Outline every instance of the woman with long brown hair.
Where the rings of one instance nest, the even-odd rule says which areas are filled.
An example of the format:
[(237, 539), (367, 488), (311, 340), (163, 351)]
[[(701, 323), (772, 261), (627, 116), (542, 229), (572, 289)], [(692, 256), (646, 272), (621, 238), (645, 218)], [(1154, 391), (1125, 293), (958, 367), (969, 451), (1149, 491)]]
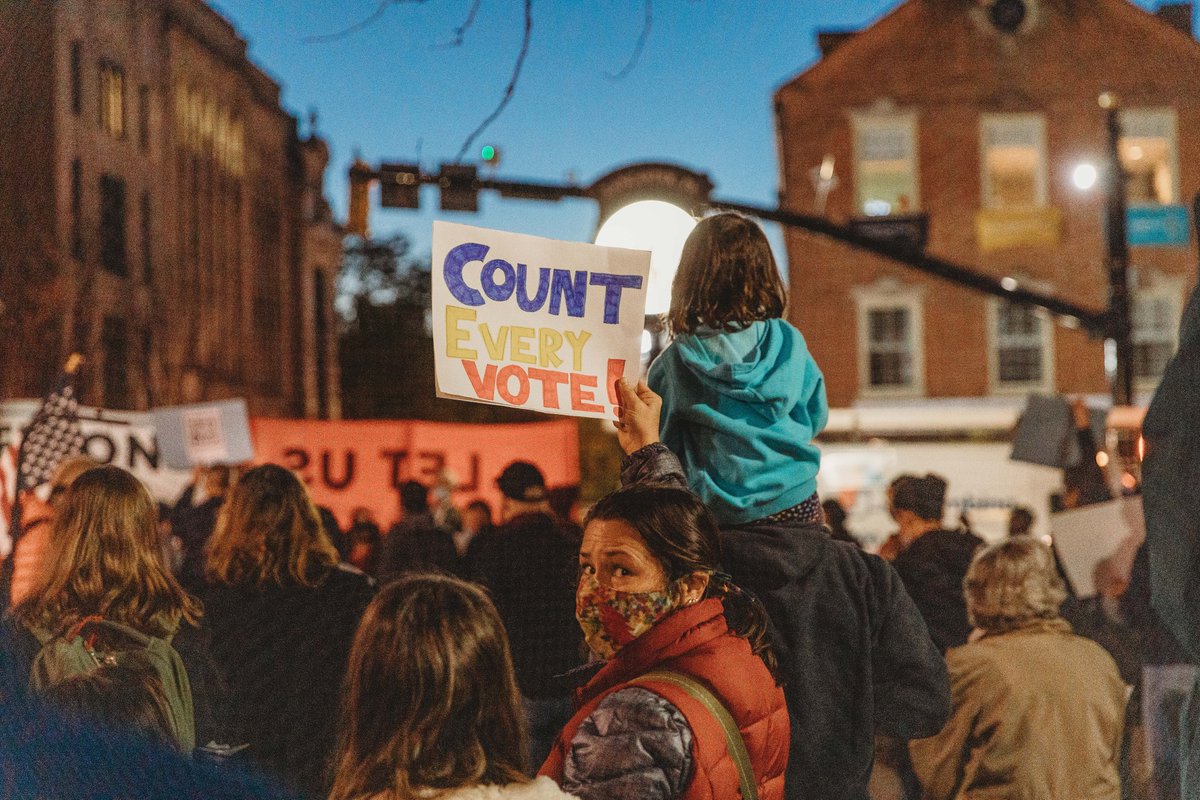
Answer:
[(147, 489), (129, 472), (114, 466), (96, 466), (78, 475), (57, 501), (47, 553), (33, 587), (8, 620), (15, 656), (23, 675), (32, 670), (44, 643), (57, 637), (74, 638), (67, 633), (93, 618), (123, 626), (143, 635), (168, 641), (179, 655), (188, 675), (196, 741), (205, 742), (218, 737), (216, 683), (206, 633), (199, 628), (203, 607), (185, 592), (162, 562), (157, 531), (158, 509)]
[(567, 796), (548, 778), (531, 781), (525, 776), (525, 722), (507, 638), (496, 608), (479, 587), (446, 575), (415, 575), (385, 587), (367, 611), (352, 649), (347, 677), (341, 745), (331, 800), (407, 800), (432, 797), (441, 800), (566, 800)]
[(248, 757), (299, 792), (323, 797), (329, 789), (329, 766), (333, 751), (338, 698), (354, 633), (375, 588), (371, 580), (354, 568), (340, 563), (306, 489), (294, 474), (278, 465), (265, 465), (249, 470), (232, 489), (218, 515), (217, 525), (208, 546), (206, 572), (209, 585), (203, 596), (213, 636), (213, 651), (228, 686), (233, 713), (230, 722), (234, 741), (249, 744)]

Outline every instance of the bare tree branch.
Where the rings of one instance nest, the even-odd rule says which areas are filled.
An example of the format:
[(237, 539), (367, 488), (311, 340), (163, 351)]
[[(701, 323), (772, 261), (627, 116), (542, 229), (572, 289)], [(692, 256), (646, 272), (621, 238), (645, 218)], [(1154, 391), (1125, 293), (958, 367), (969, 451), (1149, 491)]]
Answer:
[(458, 47), (462, 45), (466, 34), (474, 24), (477, 15), (481, 4), (481, 0), (473, 0), (464, 23), (455, 29), (454, 38), (451, 42), (446, 43), (442, 46), (446, 48)]
[(305, 37), (302, 41), (306, 43), (326, 43), (347, 37), (368, 27), (380, 19), (387, 12), (389, 5), (403, 3), (421, 3), (428, 2), (428, 0), (381, 0), (377, 8), (369, 16), (345, 29), (331, 34), (317, 35)]
[(525, 61), (528, 54), (532, 31), (532, 0), (524, 0), (524, 29), (521, 47), (509, 82), (504, 91), (501, 99), (494, 109), (467, 138), (453, 161), (460, 162), (476, 139), (497, 119), (512, 99)]
[(635, 46), (634, 50), (629, 59), (622, 69), (616, 73), (605, 73), (610, 80), (617, 81), (623, 79), (632, 71), (639, 61), (645, 45), (650, 35), (653, 23), (653, 0), (645, 0), (643, 27)]

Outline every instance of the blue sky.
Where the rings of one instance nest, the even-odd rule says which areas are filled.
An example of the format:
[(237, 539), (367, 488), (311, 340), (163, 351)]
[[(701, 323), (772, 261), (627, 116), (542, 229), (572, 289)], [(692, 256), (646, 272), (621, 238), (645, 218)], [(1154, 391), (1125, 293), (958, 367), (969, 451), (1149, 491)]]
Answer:
[[(533, 5), (532, 45), (513, 101), (480, 140), (502, 150), (498, 176), (555, 181), (572, 175), (584, 184), (616, 167), (636, 160), (669, 160), (708, 173), (716, 185), (715, 196), (773, 205), (778, 185), (772, 101), (775, 88), (817, 60), (816, 30), (863, 27), (898, 5), (898, 0), (655, 0), (653, 28), (637, 65), (623, 80), (611, 80), (632, 54), (643, 25), (644, 0), (537, 0)], [(523, 24), (521, 4), (513, 0), (483, 0), (461, 47), (447, 47), (471, 7), (471, 0), (436, 0), (393, 3), (379, 20), (365, 30), (329, 43), (305, 43), (305, 37), (334, 33), (372, 14), (379, 0), (220, 0), (218, 7), (249, 41), (251, 57), (284, 85), (284, 106), (304, 119), (310, 106), (319, 110), (319, 131), (330, 143), (334, 157), (327, 177), (329, 197), (341, 215), (346, 203), (346, 171), (356, 147), (373, 165), (381, 160), (420, 161), (428, 170), (455, 157), (466, 137), (494, 107), (508, 81), (519, 49)], [(428, 251), (431, 221), (438, 218), (565, 239), (590, 240), (596, 223), (597, 208), (587, 200), (548, 204), (483, 195), (478, 215), (438, 212), (436, 193), (429, 193), (420, 211), (371, 209), (374, 234), (406, 233), (420, 252)], [(1137, 0), (1145, 8), (1157, 7), (1157, 0)]]

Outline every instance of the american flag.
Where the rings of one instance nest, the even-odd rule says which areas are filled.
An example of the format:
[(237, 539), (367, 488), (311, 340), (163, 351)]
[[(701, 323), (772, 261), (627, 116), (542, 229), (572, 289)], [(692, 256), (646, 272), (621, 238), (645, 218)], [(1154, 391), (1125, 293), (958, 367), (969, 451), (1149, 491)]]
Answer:
[(10, 521), (14, 518), (14, 506), (21, 491), (35, 488), (50, 480), (58, 466), (64, 459), (82, 452), (84, 441), (78, 417), (78, 400), (75, 393), (75, 379), (80, 360), (78, 356), (72, 356), (55, 387), (47, 396), (31, 422), (25, 429), (15, 460), (9, 447), (0, 457), (0, 505), (5, 511), (0, 538), (0, 552), (11, 552), (13, 531), (8, 530)]

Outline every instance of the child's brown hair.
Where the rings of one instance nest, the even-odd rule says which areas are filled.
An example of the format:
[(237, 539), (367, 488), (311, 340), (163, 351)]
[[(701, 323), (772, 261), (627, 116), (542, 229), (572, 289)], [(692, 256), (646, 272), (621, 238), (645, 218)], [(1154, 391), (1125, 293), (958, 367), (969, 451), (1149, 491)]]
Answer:
[(782, 317), (786, 306), (786, 292), (770, 247), (764, 233), (756, 223), (740, 214), (725, 212), (701, 220), (684, 244), (678, 270), (673, 282), (668, 324), (673, 334), (692, 333), (702, 326), (727, 331), (739, 330), (756, 321)]

